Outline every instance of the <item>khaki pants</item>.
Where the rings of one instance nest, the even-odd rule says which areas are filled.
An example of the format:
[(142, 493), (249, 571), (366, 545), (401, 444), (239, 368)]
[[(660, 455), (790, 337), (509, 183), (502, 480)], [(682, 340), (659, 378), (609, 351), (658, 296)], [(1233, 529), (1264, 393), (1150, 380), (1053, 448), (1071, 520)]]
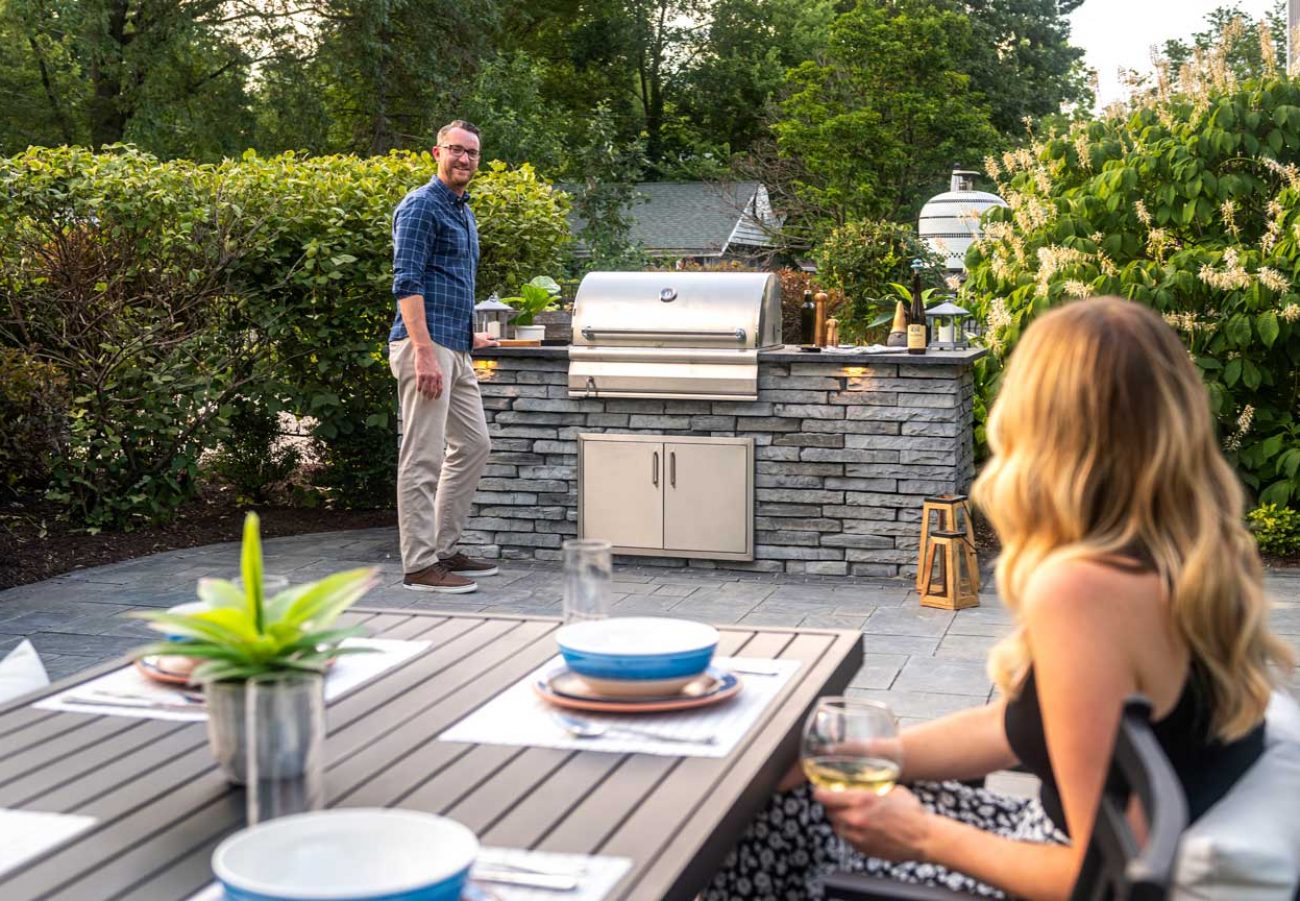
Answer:
[(469, 352), (453, 351), (435, 343), (434, 352), (444, 377), (442, 394), (436, 399), (417, 393), (412, 342), (408, 339), (389, 343), (390, 367), (397, 381), (403, 432), (398, 461), (397, 494), (401, 554), (405, 573), (415, 573), (453, 554), (466, 523), (475, 491), (490, 454), (490, 442), (481, 397)]

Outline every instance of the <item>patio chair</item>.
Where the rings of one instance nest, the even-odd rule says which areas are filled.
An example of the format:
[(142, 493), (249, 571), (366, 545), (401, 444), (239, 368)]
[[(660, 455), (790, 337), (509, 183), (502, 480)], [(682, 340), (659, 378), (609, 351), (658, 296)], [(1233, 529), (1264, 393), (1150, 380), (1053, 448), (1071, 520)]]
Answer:
[[(1173, 879), (1180, 837), (1187, 825), (1187, 806), (1181, 787), (1150, 726), (1150, 702), (1136, 695), (1127, 700), (1112, 758), (1109, 776), (1072, 898), (1078, 901), (1155, 901), (1166, 898)], [(831, 901), (947, 901), (967, 897), (942, 888), (903, 884), (890, 880), (838, 872), (826, 878), (826, 898)], [(1136, 794), (1149, 825), (1146, 847), (1140, 849), (1125, 815), (1129, 794)]]

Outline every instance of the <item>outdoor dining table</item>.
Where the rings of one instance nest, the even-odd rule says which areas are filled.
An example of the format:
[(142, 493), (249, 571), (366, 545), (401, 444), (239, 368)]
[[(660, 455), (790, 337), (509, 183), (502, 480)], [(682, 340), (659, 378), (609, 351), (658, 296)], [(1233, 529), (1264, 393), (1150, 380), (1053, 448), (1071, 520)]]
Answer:
[[(483, 845), (628, 858), (632, 866), (606, 897), (622, 899), (691, 898), (703, 887), (796, 756), (802, 722), (817, 696), (842, 692), (863, 661), (858, 632), (815, 628), (722, 627), (718, 655), (799, 661), (800, 666), (738, 744), (722, 759), (452, 742), (436, 737), (555, 656), (556, 618), (357, 609), (347, 615), (374, 637), (428, 640), (429, 649), (329, 703), (325, 794), (330, 807), (399, 807), (448, 815), (476, 831)], [(186, 899), (212, 882), (210, 856), (220, 841), (244, 825), (244, 791), (226, 784), (207, 745), (205, 724), (44, 710), (33, 707), (33, 695), (0, 707), (0, 808), (86, 815), (96, 823), (65, 843), (0, 875), (0, 899)], [(124, 664), (122, 660), (78, 674), (42, 693), (53, 694)]]

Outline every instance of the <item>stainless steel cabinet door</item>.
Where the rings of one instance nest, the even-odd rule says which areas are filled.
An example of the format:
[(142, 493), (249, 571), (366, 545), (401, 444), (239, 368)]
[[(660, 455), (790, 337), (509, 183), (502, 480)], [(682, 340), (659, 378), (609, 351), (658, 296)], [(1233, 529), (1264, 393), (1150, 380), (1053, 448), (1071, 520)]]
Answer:
[(664, 447), (661, 441), (586, 440), (581, 442), (582, 456), (582, 517), (581, 530), (584, 537), (607, 539), (615, 546), (633, 549), (663, 549), (664, 529), (663, 490), (664, 478)]
[(748, 443), (664, 442), (665, 457), (664, 514), (664, 549), (723, 554), (745, 554), (750, 551), (749, 530), (752, 517), (750, 482), (752, 445)]

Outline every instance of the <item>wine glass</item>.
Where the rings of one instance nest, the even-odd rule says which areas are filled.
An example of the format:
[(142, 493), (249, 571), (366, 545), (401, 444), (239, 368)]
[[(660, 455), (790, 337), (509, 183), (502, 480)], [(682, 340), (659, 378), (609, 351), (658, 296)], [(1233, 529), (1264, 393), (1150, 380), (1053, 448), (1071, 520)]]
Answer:
[(819, 700), (805, 723), (802, 742), (801, 763), (805, 775), (816, 787), (838, 791), (854, 789), (870, 791), (883, 796), (893, 787), (901, 772), (902, 752), (897, 720), (888, 706), (880, 702), (842, 697), (824, 697)]

